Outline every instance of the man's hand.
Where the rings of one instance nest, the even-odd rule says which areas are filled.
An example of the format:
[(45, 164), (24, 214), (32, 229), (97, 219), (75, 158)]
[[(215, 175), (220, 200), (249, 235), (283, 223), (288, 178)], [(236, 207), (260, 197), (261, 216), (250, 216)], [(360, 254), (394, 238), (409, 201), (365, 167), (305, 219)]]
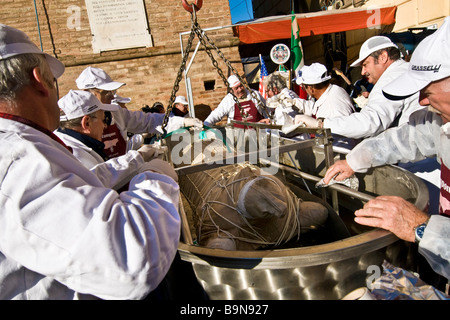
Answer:
[(156, 148), (153, 146), (149, 144), (144, 144), (137, 150), (142, 156), (143, 157), (145, 162), (148, 162), (152, 160), (152, 159), (161, 158), (163, 157), (164, 151)]
[(305, 127), (314, 128), (320, 127), (319, 126), (319, 121), (313, 117), (302, 114), (300, 115), (296, 115), (294, 121), (295, 124), (299, 124), (303, 123), (307, 126)]
[(337, 181), (341, 181), (352, 176), (355, 172), (353, 170), (348, 164), (346, 160), (338, 160), (340, 161), (336, 161), (333, 165), (332, 164), (325, 174), (323, 182), (327, 185), (333, 177)]
[(355, 212), (355, 222), (365, 225), (384, 229), (390, 231), (400, 238), (407, 241), (414, 242), (415, 238), (414, 228), (428, 220), (429, 216), (420, 210), (411, 203), (400, 197), (396, 196), (379, 196), (366, 203), (363, 208)]
[(147, 171), (147, 170), (166, 175), (178, 182), (178, 176), (173, 167), (167, 162), (163, 160), (159, 159), (154, 159), (149, 162), (144, 164), (141, 168), (142, 171)]
[(203, 122), (200, 120), (196, 118), (185, 118), (184, 121), (184, 126), (187, 127), (192, 127), (199, 128), (199, 129), (203, 128)]
[(270, 124), (270, 119), (268, 118), (264, 118), (266, 119), (262, 119), (258, 122), (261, 123)]

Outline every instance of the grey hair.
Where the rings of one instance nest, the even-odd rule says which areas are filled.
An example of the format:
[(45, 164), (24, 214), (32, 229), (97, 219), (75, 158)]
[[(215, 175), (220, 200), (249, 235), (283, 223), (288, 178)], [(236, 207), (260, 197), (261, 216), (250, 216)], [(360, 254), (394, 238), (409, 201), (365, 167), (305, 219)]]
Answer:
[(14, 56), (0, 61), (0, 101), (8, 102), (13, 105), (19, 94), (26, 86), (30, 85), (31, 73), (35, 67), (39, 67), (42, 71), (42, 75), (49, 86), (53, 86), (53, 75), (43, 54), (27, 53)]
[(277, 88), (280, 91), (285, 88), (287, 87), (286, 80), (287, 79), (277, 72), (275, 72), (273, 73), (265, 79), (264, 84), (266, 88), (266, 90), (273, 90), (273, 88)]

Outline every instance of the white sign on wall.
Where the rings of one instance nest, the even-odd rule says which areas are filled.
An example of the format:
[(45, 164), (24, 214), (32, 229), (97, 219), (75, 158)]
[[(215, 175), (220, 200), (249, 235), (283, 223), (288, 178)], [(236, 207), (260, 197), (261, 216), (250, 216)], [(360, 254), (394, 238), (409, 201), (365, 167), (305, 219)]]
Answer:
[(145, 9), (143, 0), (85, 0), (93, 39), (92, 41), (93, 51), (97, 53), (104, 51), (114, 50), (138, 47), (149, 47), (153, 46), (152, 40), (148, 28)]

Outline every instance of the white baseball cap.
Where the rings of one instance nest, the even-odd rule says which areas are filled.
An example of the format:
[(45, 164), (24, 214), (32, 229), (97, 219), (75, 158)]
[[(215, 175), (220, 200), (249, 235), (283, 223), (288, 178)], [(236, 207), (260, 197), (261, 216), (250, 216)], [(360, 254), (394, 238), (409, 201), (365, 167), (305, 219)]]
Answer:
[(227, 80), (230, 87), (231, 88), (232, 88), (240, 84), (241, 83), (238, 77), (237, 76), (233, 74), (234, 75), (230, 75)]
[(180, 103), (184, 105), (188, 105), (188, 103), (185, 97), (183, 96), (177, 96), (174, 102), (174, 104)]
[(314, 63), (309, 66), (303, 66), (300, 71), (298, 76), (295, 80), (298, 85), (305, 84), (312, 85), (321, 83), (331, 79), (331, 75), (328, 75), (327, 68), (322, 64), (318, 63)]
[(111, 77), (103, 70), (99, 68), (91, 67), (90, 66), (85, 69), (82, 72), (76, 80), (76, 82), (78, 89), (91, 89), (95, 88), (103, 90), (111, 91), (116, 90), (126, 84), (125, 83), (117, 82), (113, 81)]
[(401, 100), (419, 91), (425, 87), (431, 82), (440, 80), (450, 76), (450, 17), (447, 17), (441, 27), (431, 35), (422, 40), (413, 52), (408, 69), (405, 73), (383, 88), (383, 92), (386, 97), (392, 100)]
[(391, 47), (399, 48), (396, 44), (391, 41), (391, 39), (385, 36), (373, 36), (367, 40), (363, 43), (360, 49), (359, 56), (360, 57), (349, 66), (352, 67), (360, 66), (363, 61), (371, 54), (379, 50), (384, 49)]
[(17, 55), (31, 53), (35, 53), (44, 55), (55, 78), (59, 78), (63, 74), (65, 70), (64, 64), (57, 59), (50, 55), (41, 51), (29, 38), (25, 33), (19, 30), (9, 26), (0, 23), (0, 60), (4, 60)]
[(62, 116), (60, 120), (65, 121), (78, 118), (95, 112), (98, 110), (112, 111), (116, 111), (120, 109), (120, 106), (113, 104), (104, 104), (99, 101), (91, 92), (79, 90), (70, 90), (69, 93), (62, 97), (58, 102), (59, 106), (65, 114), (65, 116)]

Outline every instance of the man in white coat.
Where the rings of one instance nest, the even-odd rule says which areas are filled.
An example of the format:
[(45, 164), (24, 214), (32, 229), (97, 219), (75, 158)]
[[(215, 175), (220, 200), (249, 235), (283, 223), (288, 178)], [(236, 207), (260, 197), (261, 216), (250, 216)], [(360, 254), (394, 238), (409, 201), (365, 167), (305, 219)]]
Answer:
[(144, 145), (137, 150), (129, 150), (125, 155), (117, 157), (109, 158), (104, 152), (104, 144), (102, 140), (103, 131), (106, 125), (105, 115), (105, 111), (117, 111), (120, 106), (116, 104), (107, 105), (102, 103), (91, 93), (87, 91), (75, 90), (70, 90), (68, 94), (61, 98), (58, 102), (60, 108), (64, 113), (61, 117), (60, 127), (54, 132), (65, 144), (71, 148), (74, 156), (87, 168), (96, 173), (98, 177), (103, 183), (105, 187), (112, 188), (118, 190), (128, 183), (135, 175), (139, 173), (140, 167), (145, 163), (157, 157), (159, 153), (158, 150), (149, 145)]
[[(102, 140), (105, 144), (105, 152), (110, 158), (126, 154), (126, 150), (139, 148), (140, 146), (130, 148), (127, 145), (128, 133), (138, 134), (143, 133), (162, 133), (157, 130), (162, 124), (165, 114), (153, 113), (146, 113), (142, 111), (132, 111), (125, 108), (121, 108), (116, 111), (112, 112), (112, 121), (105, 130)], [(103, 104), (111, 104), (117, 90), (127, 84), (121, 82), (115, 81), (102, 69), (89, 66), (83, 70), (76, 80), (76, 84), (78, 89), (92, 92)], [(203, 124), (199, 119), (179, 117), (174, 116), (169, 119), (166, 131), (170, 132), (183, 127), (188, 127), (192, 126), (201, 128)]]
[(81, 299), (85, 298), (118, 299), (140, 299), (156, 288), (166, 274), (176, 254), (180, 236), (179, 197), (179, 186), (171, 175), (175, 172), (169, 167), (147, 170), (143, 166), (138, 174), (130, 181), (129, 190), (119, 194), (113, 189), (105, 188), (101, 181), (79, 161), (53, 132), (59, 126), (60, 112), (57, 102), (58, 95), (54, 80), (64, 73), (64, 65), (52, 56), (44, 53), (21, 31), (6, 25), (0, 25), (0, 205), (2, 209), (0, 215), (0, 300), (11, 299)]
[[(355, 110), (352, 100), (347, 92), (340, 86), (330, 83), (331, 78), (325, 65), (318, 63), (314, 63), (309, 66), (305, 66), (301, 68), (301, 74), (295, 80), (298, 85), (301, 85), (308, 94), (309, 98), (304, 105), (304, 114), (297, 115), (294, 122), (297, 124), (302, 123), (304, 118), (308, 119), (311, 117), (320, 121), (353, 114)], [(332, 131), (334, 137), (333, 146), (348, 149), (352, 149), (356, 144), (354, 139), (342, 136)]]
[[(209, 115), (204, 121), (204, 125), (210, 127), (221, 121), (223, 117), (227, 116), (227, 122), (230, 123), (232, 119), (238, 121), (257, 122), (264, 121), (268, 116), (264, 108), (266, 101), (258, 91), (251, 89), (248, 91), (241, 82), (237, 76), (233, 74), (227, 78), (228, 84), (232, 91), (227, 94), (213, 111)], [(232, 129), (227, 131), (226, 135), (229, 140), (235, 142), (237, 150), (244, 151), (246, 146), (247, 141), (250, 146), (256, 146), (258, 142), (256, 135), (256, 131), (251, 127), (246, 126), (239, 124), (234, 124)], [(235, 101), (234, 97), (238, 98), (239, 104)]]
[(420, 93), (418, 100), (422, 105), (431, 105), (436, 111), (421, 110), (412, 114), (409, 122), (399, 127), (388, 130), (376, 137), (364, 140), (347, 155), (346, 160), (337, 161), (326, 173), (324, 182), (328, 183), (334, 177), (338, 181), (348, 178), (355, 172), (365, 172), (371, 167), (402, 161), (416, 161), (436, 155), (441, 165), (441, 188), (439, 212), (424, 213), (406, 200), (399, 197), (389, 196), (380, 196), (366, 203), (362, 209), (355, 212), (355, 222), (362, 224), (387, 229), (403, 240), (418, 243), (420, 252), (427, 260), (435, 271), (450, 280), (450, 121), (450, 17), (447, 17), (439, 30), (426, 38), (418, 45), (413, 54), (407, 72), (382, 89), (388, 98), (397, 100)]
[[(258, 91), (251, 89), (251, 92), (247, 91), (236, 75), (230, 75), (227, 81), (233, 93), (228, 93), (217, 106), (204, 121), (204, 125), (209, 127), (222, 120), (223, 117), (227, 116), (228, 123), (232, 120), (237, 120), (241, 121), (245, 120), (251, 122), (258, 122), (263, 119), (268, 117), (262, 105), (265, 106), (266, 101)], [(237, 104), (233, 98), (233, 94), (238, 99), (241, 104), (241, 109)], [(235, 125), (235, 127), (244, 127), (240, 125)], [(253, 96), (254, 94), (258, 99)]]

